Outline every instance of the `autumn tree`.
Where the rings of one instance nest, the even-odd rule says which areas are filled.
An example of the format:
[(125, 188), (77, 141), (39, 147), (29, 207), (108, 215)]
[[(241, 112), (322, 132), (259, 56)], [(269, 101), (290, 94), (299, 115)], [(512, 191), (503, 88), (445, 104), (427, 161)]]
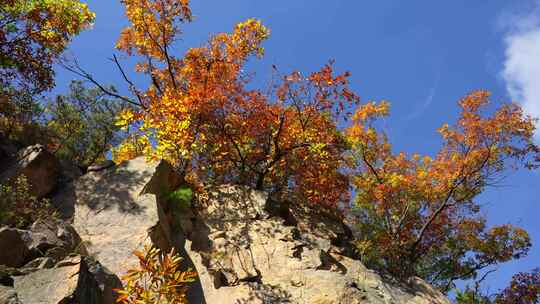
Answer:
[(40, 113), (39, 104), (36, 100), (35, 95), (54, 87), (54, 72), (52, 66), (54, 62), (64, 51), (72, 38), (91, 25), (94, 15), (86, 5), (76, 0), (0, 0), (0, 138), (8, 138), (20, 135), (14, 139), (24, 140), (26, 136), (19, 133), (30, 129), (37, 130), (35, 118)]
[[(481, 288), (480, 284), (476, 283), (473, 289), (469, 284), (463, 291), (457, 290), (455, 300), (456, 304), (536, 304), (540, 299), (540, 268), (536, 268), (529, 272), (521, 272), (513, 276), (508, 286), (502, 290), (495, 293), (489, 294)], [(486, 273), (482, 275), (484, 279), (489, 273)]]
[(536, 268), (529, 272), (522, 272), (514, 275), (508, 287), (501, 291), (496, 297), (494, 303), (499, 304), (534, 304), (540, 302), (540, 268)]
[(32, 144), (39, 143), (44, 143), (43, 140), (46, 136), (46, 132), (43, 128), (42, 121), (44, 110), (43, 106), (36, 100), (35, 95), (25, 91), (17, 91), (17, 94), (6, 94), (0, 96), (0, 142), (3, 140), (8, 140), (16, 144), (17, 146), (22, 147)]
[(0, 85), (3, 91), (11, 87), (26, 88), (33, 92), (38, 92), (49, 89), (53, 86), (54, 73), (52, 67), (53, 62), (64, 51), (71, 39), (85, 29), (89, 27), (94, 18), (94, 14), (88, 9), (87, 5), (76, 0), (0, 0)]
[(400, 278), (415, 276), (421, 277), (447, 292), (456, 280), (475, 278), (479, 271), (493, 265), (525, 256), (531, 245), (529, 235), (522, 229), (507, 225), (488, 227), (476, 199), (481, 192), (497, 183), (506, 169), (520, 165), (530, 168), (536, 167), (539, 153), (538, 147), (533, 144), (534, 120), (523, 113), (517, 104), (505, 104), (490, 115), (483, 114), (489, 99), (489, 92), (476, 91), (463, 98), (459, 103), (462, 113), (454, 126), (445, 125), (439, 129), (444, 144), (435, 157), (394, 153), (385, 134), (377, 130), (374, 119), (388, 114), (388, 103), (370, 103), (360, 106), (353, 118), (354, 124), (346, 131), (353, 150), (353, 156), (356, 164), (354, 180), (360, 235), (358, 246), (368, 264)]
[[(151, 159), (165, 158), (190, 180), (211, 183), (241, 183), (296, 202), (308, 202), (317, 207), (341, 211), (348, 205), (351, 185), (355, 187), (359, 236), (357, 246), (364, 260), (371, 266), (402, 279), (418, 275), (447, 292), (456, 280), (474, 278), (481, 269), (526, 255), (531, 245), (529, 236), (524, 230), (508, 225), (487, 227), (476, 199), (480, 193), (497, 182), (506, 169), (515, 165), (535, 166), (540, 151), (532, 142), (534, 123), (516, 104), (506, 104), (490, 115), (481, 112), (487, 107), (489, 93), (482, 91), (474, 92), (460, 100), (461, 116), (454, 126), (445, 125), (440, 130), (444, 144), (435, 158), (394, 153), (386, 135), (375, 127), (375, 118), (388, 115), (388, 103), (359, 103), (358, 96), (349, 89), (349, 73), (336, 74), (331, 63), (316, 72), (306, 75), (296, 72), (281, 76), (265, 90), (254, 88), (251, 74), (246, 73), (246, 63), (253, 58), (264, 56), (263, 42), (269, 37), (269, 30), (257, 20), (249, 19), (236, 25), (231, 32), (213, 35), (205, 45), (189, 49), (183, 56), (174, 52), (184, 24), (194, 20), (187, 0), (123, 0), (129, 25), (122, 33), (117, 44), (119, 50), (138, 59), (135, 70), (148, 77), (148, 86), (142, 89), (134, 84), (116, 56), (111, 59), (128, 85), (130, 95), (122, 95), (103, 86), (76, 64), (70, 69), (98, 86), (105, 93), (134, 106), (119, 113), (116, 124), (130, 133), (125, 143), (115, 149), (114, 157), (117, 162), (142, 154)], [(349, 116), (347, 111), (357, 105), (357, 112)], [(342, 131), (348, 117), (353, 123)]]
[[(171, 52), (171, 47), (180, 33), (180, 24), (193, 20), (187, 1), (125, 1), (126, 14), (132, 24), (122, 32), (117, 47), (128, 54), (138, 56), (141, 60), (135, 69), (149, 76), (150, 86), (144, 91), (130, 85), (133, 102), (139, 109), (123, 111), (119, 117), (118, 124), (139, 136), (137, 141), (130, 140), (116, 151), (133, 155), (133, 144), (149, 143), (145, 150), (150, 157), (167, 159), (186, 175), (210, 182), (245, 184), (274, 193), (289, 193), (298, 199), (327, 207), (336, 207), (339, 202), (347, 201), (348, 179), (341, 171), (346, 144), (337, 128), (346, 106), (358, 102), (358, 97), (348, 89), (348, 73), (336, 75), (329, 63), (320, 71), (304, 76), (297, 72), (284, 76), (267, 92), (247, 88), (251, 78), (242, 70), (251, 57), (261, 57), (264, 51), (261, 44), (269, 35), (269, 30), (256, 20), (250, 19), (235, 26), (232, 32), (215, 34), (205, 46), (189, 49), (182, 58)], [(123, 159), (118, 152), (117, 159)]]

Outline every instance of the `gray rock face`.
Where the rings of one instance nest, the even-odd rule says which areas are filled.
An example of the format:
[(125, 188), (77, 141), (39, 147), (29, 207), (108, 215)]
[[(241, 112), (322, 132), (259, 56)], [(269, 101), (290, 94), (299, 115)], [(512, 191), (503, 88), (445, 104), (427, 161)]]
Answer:
[(35, 271), (41, 269), (45, 269), (52, 268), (55, 266), (55, 262), (53, 258), (49, 257), (41, 257), (35, 259), (24, 265), (23, 270), (24, 268), (25, 272), (30, 272)]
[[(414, 278), (407, 287), (388, 282), (353, 258), (344, 244), (350, 232), (340, 221), (300, 209), (290, 210), (268, 206), (267, 194), (236, 186), (222, 186), (211, 191), (208, 199), (179, 210), (172, 208), (164, 195), (181, 185), (181, 179), (165, 162), (148, 164), (141, 157), (118, 166), (86, 174), (57, 196), (66, 218), (73, 218), (73, 225), (87, 246), (88, 252), (119, 277), (138, 262), (131, 252), (151, 243), (165, 250), (175, 247), (183, 254), (185, 266), (194, 268), (199, 274), (198, 282), (192, 285), (189, 296), (191, 304), (206, 303), (234, 304), (243, 303), (310, 303), (319, 304), (342, 303), (447, 304), (449, 300), (422, 281)], [(43, 269), (33, 273), (45, 273), (49, 269)], [(64, 269), (69, 272), (75, 269)]]
[(21, 175), (25, 175), (31, 187), (30, 191), (32, 195), (41, 198), (49, 194), (56, 186), (59, 175), (60, 164), (56, 157), (50, 153), (41, 145), (33, 145), (35, 146), (30, 146), (18, 152), (14, 162), (6, 171), (1, 174), (0, 181), (4, 181)]
[(15, 292), (19, 301), (26, 304), (51, 304), (66, 303), (89, 304), (110, 304), (114, 303), (114, 299), (113, 288), (119, 288), (121, 284), (118, 278), (104, 268), (97, 262), (88, 257), (75, 256), (71, 256), (57, 264), (54, 268), (46, 269), (42, 269), (23, 276), (19, 276), (15, 277), (14, 288), (11, 292)]
[[(348, 303), (416, 303), (421, 304), (449, 303), (445, 297), (420, 280), (412, 280), (408, 286), (398, 286), (385, 281), (376, 273), (368, 269), (361, 263), (342, 254), (343, 250), (335, 245), (337, 236), (347, 233), (336, 221), (325, 220), (298, 210), (291, 212), (296, 224), (287, 226), (284, 219), (272, 216), (265, 211), (266, 197), (264, 193), (240, 187), (224, 186), (210, 193), (210, 197), (198, 214), (184, 214), (181, 224), (187, 237), (186, 251), (196, 267), (204, 290), (204, 301), (208, 303)], [(194, 299), (191, 303), (201, 303), (203, 299)]]
[(56, 198), (66, 218), (73, 218), (73, 225), (85, 244), (89, 254), (93, 256), (112, 272), (120, 276), (133, 266), (138, 265), (137, 258), (133, 256), (132, 252), (137, 249), (142, 249), (145, 244), (156, 244), (168, 251), (170, 242), (170, 233), (168, 226), (159, 224), (168, 222), (159, 220), (164, 216), (164, 211), (160, 209), (157, 198), (160, 194), (173, 189), (173, 184), (180, 179), (165, 162), (159, 163), (147, 164), (143, 158), (139, 158), (115, 167), (111, 167), (87, 173), (61, 192)]
[(86, 249), (77, 231), (69, 224), (60, 220), (47, 219), (49, 220), (38, 220), (30, 227), (30, 242), (29, 249), (34, 252), (34, 256), (45, 256), (51, 258), (54, 263), (62, 259), (71, 253), (86, 254)]
[(16, 292), (12, 287), (4, 286), (0, 285), (0, 304), (24, 304), (19, 301), (19, 300), (18, 296)]

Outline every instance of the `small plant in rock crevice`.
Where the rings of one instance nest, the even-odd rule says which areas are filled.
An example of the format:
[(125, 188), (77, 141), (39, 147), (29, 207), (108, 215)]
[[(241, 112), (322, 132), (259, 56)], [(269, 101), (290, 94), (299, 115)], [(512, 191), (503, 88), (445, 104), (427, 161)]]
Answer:
[(196, 280), (197, 274), (190, 269), (186, 271), (181, 270), (181, 266), (182, 258), (173, 251), (165, 254), (160, 250), (154, 247), (146, 246), (143, 251), (134, 251), (139, 261), (139, 267), (129, 270), (123, 278), (124, 282), (124, 288), (115, 290), (118, 294), (117, 303), (126, 304), (181, 304), (188, 303), (186, 294), (188, 290), (189, 284)]

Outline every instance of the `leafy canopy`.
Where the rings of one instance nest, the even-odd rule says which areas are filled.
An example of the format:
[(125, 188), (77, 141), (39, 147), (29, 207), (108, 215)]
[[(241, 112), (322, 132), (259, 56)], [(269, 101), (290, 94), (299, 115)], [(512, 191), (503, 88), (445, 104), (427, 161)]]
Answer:
[(420, 276), (446, 291), (453, 287), (454, 280), (475, 278), (480, 269), (526, 255), (531, 245), (529, 235), (522, 229), (507, 225), (487, 227), (485, 218), (480, 214), (480, 207), (475, 200), (480, 193), (497, 182), (507, 168), (522, 164), (528, 168), (535, 167), (538, 160), (539, 150), (532, 140), (535, 127), (533, 119), (525, 115), (517, 104), (505, 104), (489, 116), (482, 113), (488, 104), (489, 92), (477, 91), (466, 96), (459, 102), (461, 113), (458, 122), (452, 126), (445, 124), (439, 131), (444, 143), (434, 159), (416, 154), (394, 153), (386, 135), (375, 128), (374, 119), (388, 114), (388, 103), (370, 103), (360, 106), (353, 117), (353, 124), (346, 132), (352, 147), (355, 166), (353, 184), (357, 191), (356, 204), (360, 235), (358, 246), (369, 264), (399, 277)]
[(72, 38), (91, 25), (95, 15), (88, 9), (87, 5), (76, 0), (0, 0), (0, 87), (3, 91), (8, 87), (19, 86), (30, 90), (35, 93), (52, 88), (54, 73), (52, 67), (53, 62), (65, 49)]
[(236, 182), (267, 190), (277, 195), (287, 193), (298, 199), (327, 207), (336, 207), (339, 202), (347, 200), (348, 179), (340, 170), (344, 160), (345, 142), (337, 127), (337, 121), (343, 118), (344, 105), (356, 103), (359, 98), (348, 90), (348, 73), (336, 76), (330, 64), (306, 77), (297, 72), (285, 76), (267, 92), (247, 88), (250, 79), (243, 71), (248, 58), (262, 56), (264, 51), (261, 44), (269, 35), (269, 30), (256, 20), (250, 19), (236, 25), (232, 32), (216, 34), (203, 47), (191, 48), (182, 58), (170, 53), (171, 45), (180, 33), (179, 24), (193, 20), (187, 1), (126, 1), (126, 13), (132, 24), (123, 31), (117, 47), (128, 54), (135, 54), (141, 59), (136, 69), (149, 76), (152, 85), (146, 90), (131, 89), (141, 106), (136, 110), (126, 110), (120, 114), (117, 124), (139, 135), (137, 140), (131, 139), (118, 149), (115, 157), (118, 161), (131, 157), (140, 151), (152, 158), (166, 158), (188, 176), (218, 183)]
[(34, 143), (44, 136), (38, 120), (41, 116), (43, 110), (36, 98), (39, 94), (52, 88), (54, 84), (54, 77), (53, 64), (61, 55), (73, 37), (77, 35), (83, 30), (89, 28), (94, 18), (94, 14), (88, 9), (87, 5), (76, 0), (0, 0), (0, 139), (6, 139), (18, 141), (22, 146)]
[[(259, 20), (249, 19), (236, 25), (231, 32), (213, 35), (204, 46), (189, 49), (182, 57), (172, 51), (182, 32), (182, 25), (194, 20), (187, 0), (123, 0), (130, 26), (123, 31), (117, 44), (117, 49), (139, 59), (135, 69), (149, 78), (149, 88), (137, 88), (123, 72), (138, 107), (124, 110), (118, 116), (116, 125), (129, 131), (130, 135), (114, 152), (115, 161), (120, 161), (142, 154), (151, 159), (163, 158), (169, 160), (190, 182), (237, 183), (268, 191), (275, 197), (340, 212), (347, 210), (351, 193), (355, 193), (354, 207), (359, 234), (356, 244), (363, 258), (369, 265), (403, 279), (418, 275), (448, 292), (457, 280), (475, 279), (480, 271), (494, 265), (525, 256), (531, 245), (527, 232), (511, 225), (488, 227), (476, 200), (479, 194), (499, 180), (507, 169), (519, 166), (534, 168), (538, 165), (540, 150), (533, 142), (534, 122), (517, 104), (504, 104), (491, 113), (486, 112), (490, 94), (484, 91), (472, 92), (460, 101), (461, 114), (455, 126), (445, 125), (439, 129), (444, 144), (434, 157), (394, 152), (387, 136), (376, 127), (375, 119), (389, 115), (389, 103), (360, 102), (360, 98), (349, 89), (350, 73), (336, 74), (331, 62), (316, 72), (306, 75), (296, 72), (284, 75), (278, 74), (266, 90), (253, 88), (252, 79), (245, 71), (247, 61), (264, 55), (263, 43), (271, 33)], [(356, 107), (353, 115), (346, 112)]]

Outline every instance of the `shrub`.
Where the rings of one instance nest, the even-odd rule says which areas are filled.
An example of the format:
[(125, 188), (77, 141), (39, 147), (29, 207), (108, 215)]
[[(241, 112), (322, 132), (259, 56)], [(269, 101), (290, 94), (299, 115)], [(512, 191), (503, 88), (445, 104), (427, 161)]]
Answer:
[(186, 296), (189, 284), (195, 281), (197, 274), (189, 269), (186, 271), (181, 271), (181, 264), (182, 258), (173, 251), (167, 254), (163, 254), (160, 250), (154, 247), (146, 246), (143, 252), (135, 250), (134, 254), (139, 258), (139, 268), (129, 270), (127, 274), (123, 278), (125, 285), (123, 289), (117, 289), (116, 292), (120, 295), (117, 300), (117, 303), (128, 304), (177, 304), (188, 303)]
[(25, 176), (22, 175), (17, 178), (0, 186), (0, 225), (5, 225), (18, 228), (26, 228), (38, 219), (54, 216), (57, 214), (48, 199), (39, 199), (31, 195), (29, 191), (30, 186)]
[(182, 186), (167, 195), (167, 197), (168, 201), (173, 205), (173, 208), (185, 209), (190, 207), (192, 199), (193, 199), (193, 193), (192, 189), (186, 186)]

